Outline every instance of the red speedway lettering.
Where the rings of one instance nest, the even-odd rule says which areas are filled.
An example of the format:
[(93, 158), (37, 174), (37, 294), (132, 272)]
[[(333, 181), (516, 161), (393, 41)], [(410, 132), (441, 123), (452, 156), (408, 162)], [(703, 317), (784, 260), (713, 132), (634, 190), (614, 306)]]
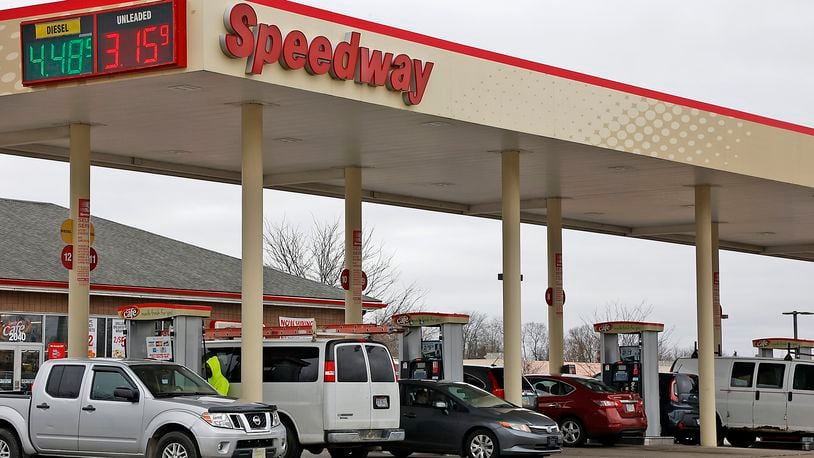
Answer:
[(329, 74), (335, 80), (353, 80), (357, 83), (372, 86), (385, 86), (389, 91), (401, 92), (405, 105), (416, 105), (420, 103), (425, 93), (434, 64), (411, 58), (405, 54), (395, 54), (360, 46), (361, 35), (357, 32), (350, 32), (345, 40), (334, 46), (327, 37), (318, 36), (309, 41), (302, 31), (294, 30), (284, 36), (278, 26), (258, 22), (257, 15), (251, 4), (237, 3), (224, 12), (224, 24), (228, 33), (221, 36), (221, 48), (226, 55), (232, 58), (247, 58), (246, 73), (259, 75), (267, 64), (278, 63), (287, 70), (305, 69), (311, 75)]

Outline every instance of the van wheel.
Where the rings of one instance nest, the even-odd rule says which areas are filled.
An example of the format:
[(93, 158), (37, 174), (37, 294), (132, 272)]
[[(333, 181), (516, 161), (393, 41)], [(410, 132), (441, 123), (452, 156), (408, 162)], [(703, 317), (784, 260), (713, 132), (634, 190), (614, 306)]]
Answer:
[(198, 458), (197, 450), (195, 445), (188, 435), (178, 431), (171, 431), (160, 438), (156, 448), (156, 458)]
[(0, 458), (19, 458), (22, 456), (21, 452), (21, 448), (15, 433), (6, 429), (0, 429)]
[(574, 447), (583, 445), (586, 440), (586, 433), (585, 428), (581, 421), (574, 417), (569, 417), (562, 420), (560, 424), (560, 429), (562, 433), (564, 445)]
[(726, 438), (730, 443), (733, 447), (745, 448), (749, 447), (755, 443), (756, 439), (756, 435), (752, 433), (744, 432), (729, 431), (726, 435)]
[(300, 458), (302, 454), (302, 447), (298, 440), (295, 428), (291, 422), (286, 420), (282, 421), (286, 431), (286, 444), (285, 453), (283, 454), (283, 458)]
[(472, 432), (467, 438), (465, 445), (465, 452), (467, 457), (472, 458), (498, 458), (500, 453), (498, 443), (496, 437), (489, 431), (485, 429), (479, 429)]

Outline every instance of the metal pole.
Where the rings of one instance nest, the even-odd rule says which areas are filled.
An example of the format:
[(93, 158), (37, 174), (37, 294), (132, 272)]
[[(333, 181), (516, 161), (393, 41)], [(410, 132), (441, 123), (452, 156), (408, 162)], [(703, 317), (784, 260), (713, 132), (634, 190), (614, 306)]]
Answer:
[(503, 151), (502, 156), (502, 226), (503, 248), (503, 315), (504, 337), (504, 377), (505, 399), (517, 405), (522, 405), (522, 390), (521, 377), (522, 373), (521, 340), (521, 289), (520, 214), (519, 153), (515, 151)]
[(70, 216), (73, 221), (73, 268), (69, 272), (68, 315), (68, 356), (74, 358), (88, 358), (89, 310), (89, 215), (86, 216), (88, 224), (80, 224), (80, 204), (84, 203), (85, 208), (89, 210), (90, 200), (90, 126), (86, 124), (70, 124), (69, 166), (70, 170)]
[(795, 311), (793, 314), (793, 320), (794, 336), (794, 340), (798, 339), (798, 324), (797, 320), (798, 316), (798, 312)]
[(345, 267), (350, 273), (349, 289), (345, 291), (345, 323), (351, 324), (362, 323), (363, 316), (362, 311), (362, 279), (361, 275), (362, 269), (362, 201), (361, 196), (362, 182), (361, 167), (346, 167), (345, 173)]
[(549, 347), (549, 373), (554, 374), (559, 374), (564, 363), (563, 297), (562, 234), (561, 198), (548, 198), (546, 203), (547, 213), (546, 219), (547, 227), (548, 286), (553, 289), (552, 300), (552, 306), (548, 307)]
[(717, 447), (716, 430), (716, 412), (715, 391), (713, 309), (712, 272), (712, 228), (711, 191), (708, 185), (695, 186), (696, 252), (697, 305), (697, 314), (699, 387), (700, 401), (701, 445), (705, 447)]
[(262, 401), (263, 295), (263, 204), (263, 106), (255, 103), (242, 104), (242, 262), (241, 349), (241, 397), (249, 401)]

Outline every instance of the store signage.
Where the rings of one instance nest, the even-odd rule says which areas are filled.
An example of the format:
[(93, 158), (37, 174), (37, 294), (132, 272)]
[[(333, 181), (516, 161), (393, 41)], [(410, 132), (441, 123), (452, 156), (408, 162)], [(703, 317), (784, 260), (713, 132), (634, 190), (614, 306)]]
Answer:
[(152, 303), (121, 306), (117, 310), (118, 316), (123, 319), (134, 320), (153, 320), (169, 318), (177, 316), (193, 316), (207, 318), (211, 315), (211, 307), (207, 306), (183, 305)]
[(664, 324), (659, 323), (637, 322), (627, 321), (616, 321), (612, 322), (594, 323), (594, 330), (597, 332), (601, 332), (611, 334), (616, 334), (635, 333), (647, 331), (661, 332), (664, 328)]
[(154, 337), (146, 337), (147, 359), (150, 359), (164, 361), (172, 361), (173, 357), (172, 342), (171, 337), (161, 336)]
[(2, 328), (2, 336), (4, 341), (13, 342), (25, 342), (27, 337), (26, 329), (31, 325), (27, 320), (21, 320), (5, 323)]
[(65, 343), (61, 342), (50, 342), (47, 347), (47, 359), (61, 359), (67, 357), (67, 347)]
[(314, 37), (309, 43), (304, 33), (294, 29), (284, 36), (279, 27), (275, 25), (258, 22), (257, 13), (250, 4), (238, 3), (225, 10), (224, 23), (227, 33), (221, 36), (221, 48), (228, 57), (247, 59), (246, 74), (260, 75), (266, 64), (279, 63), (284, 69), (291, 70), (305, 69), (311, 75), (330, 74), (335, 80), (353, 80), (357, 83), (372, 86), (385, 86), (388, 90), (401, 93), (405, 104), (416, 105), (420, 103), (424, 95), (434, 64), (411, 58), (405, 54), (395, 54), (360, 46), (361, 33), (352, 31), (345, 40), (335, 45), (325, 36)]
[(315, 318), (299, 318), (287, 317), (279, 316), (279, 326), (288, 327), (313, 326), (315, 325)]

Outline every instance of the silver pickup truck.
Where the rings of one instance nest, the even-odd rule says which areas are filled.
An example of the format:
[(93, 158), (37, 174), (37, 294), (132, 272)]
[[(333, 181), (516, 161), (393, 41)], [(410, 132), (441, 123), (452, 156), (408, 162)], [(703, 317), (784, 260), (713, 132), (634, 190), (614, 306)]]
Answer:
[(140, 456), (164, 458), (252, 457), (277, 458), (285, 452), (285, 428), (281, 425), (275, 406), (258, 403), (242, 403), (234, 399), (221, 396), (200, 377), (181, 365), (154, 361), (143, 361), (58, 359), (48, 361), (39, 369), (30, 394), (0, 394), (0, 458), (19, 458), (31, 454), (44, 455), (97, 457), (117, 457)]

